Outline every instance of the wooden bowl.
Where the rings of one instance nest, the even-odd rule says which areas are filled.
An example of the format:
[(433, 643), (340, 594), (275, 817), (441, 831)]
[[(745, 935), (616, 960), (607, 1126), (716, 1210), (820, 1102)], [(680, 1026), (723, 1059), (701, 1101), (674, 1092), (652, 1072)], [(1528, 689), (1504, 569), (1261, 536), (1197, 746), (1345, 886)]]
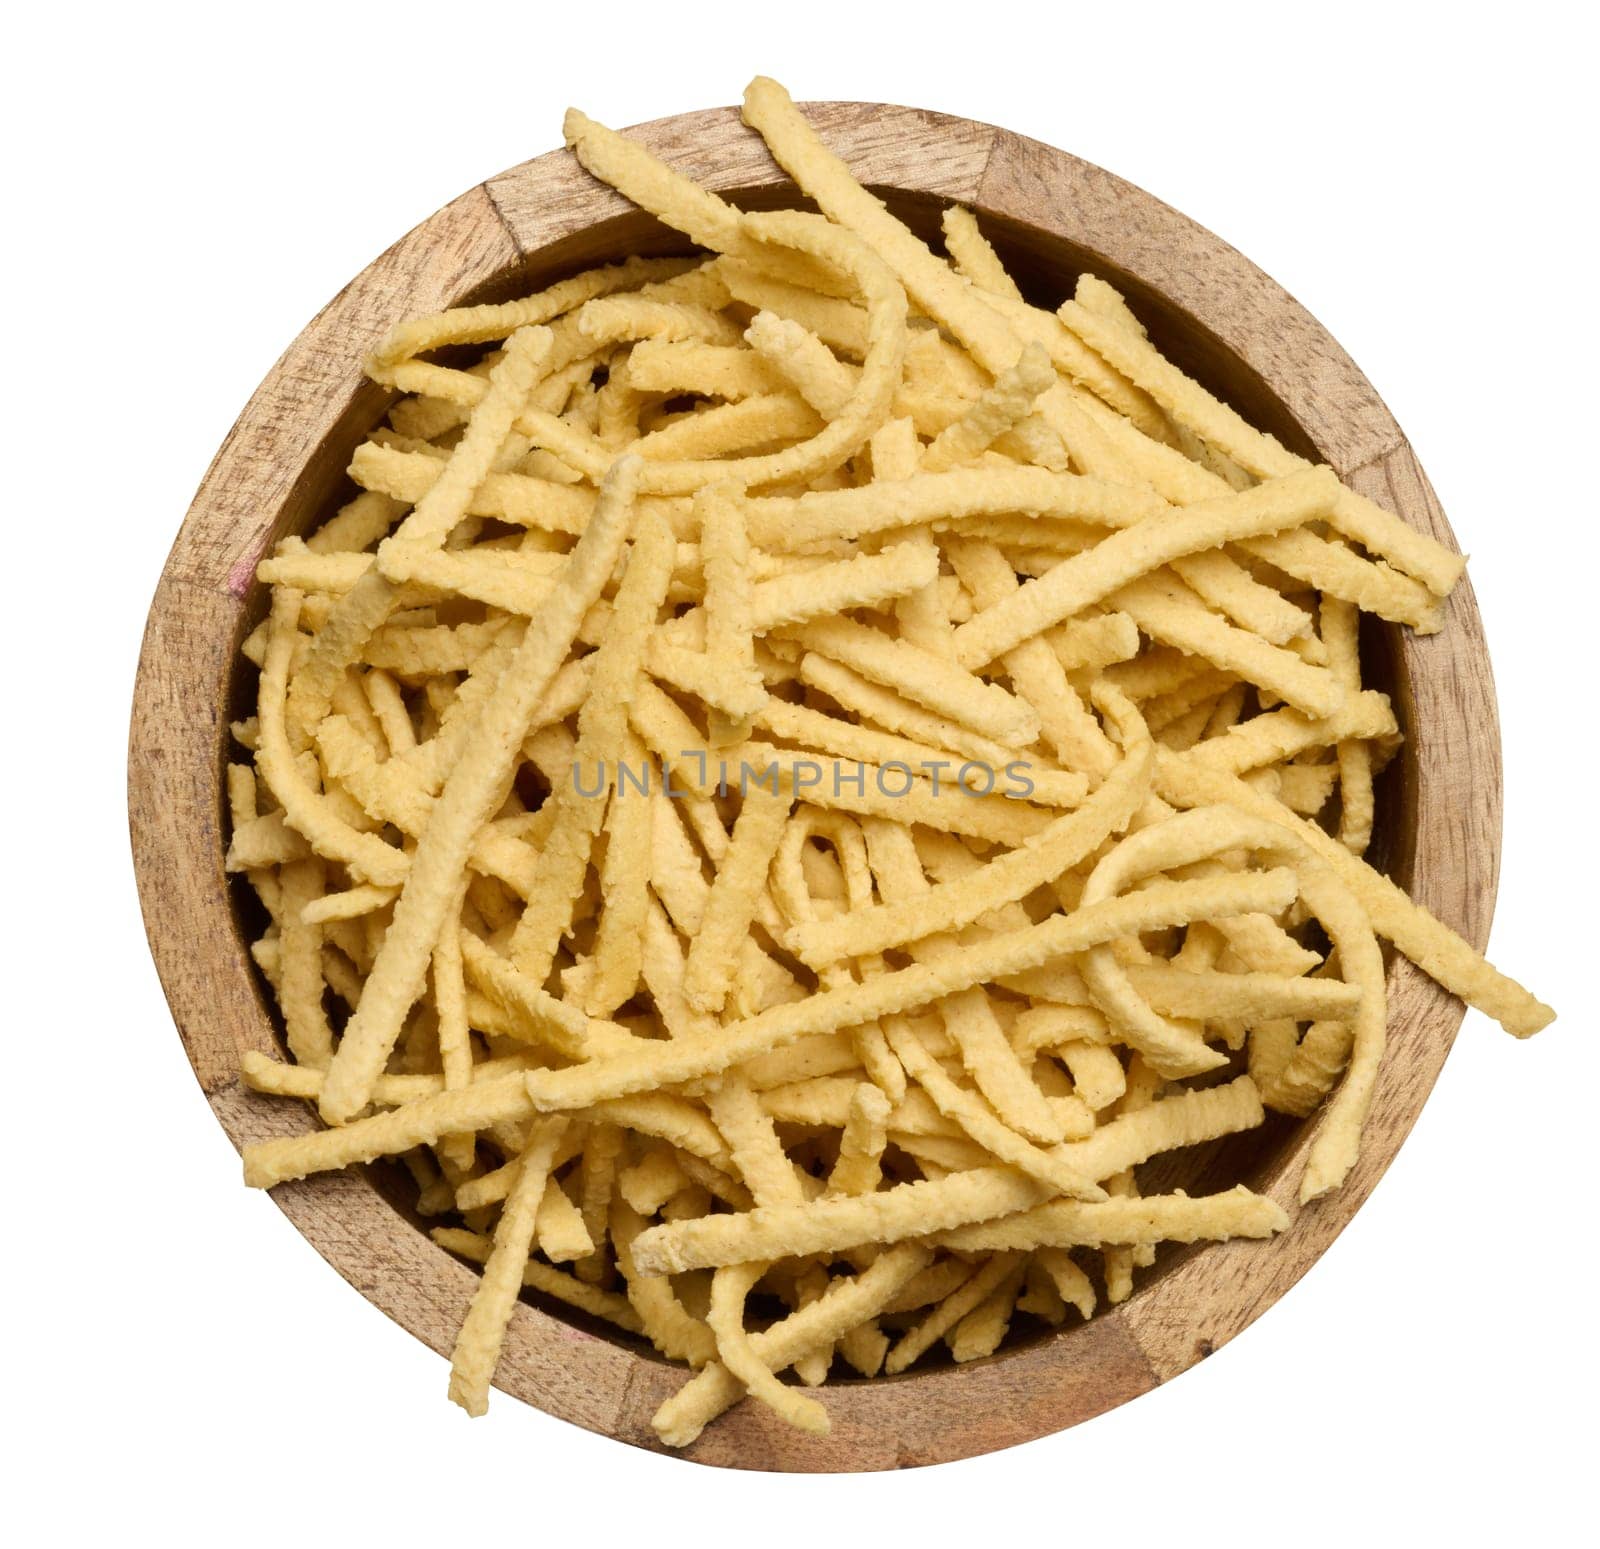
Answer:
[[(390, 396), (361, 376), (361, 359), (397, 320), (464, 302), (501, 298), (624, 253), (682, 250), (680, 240), (556, 152), (529, 161), (463, 194), (379, 257), (310, 323), (253, 396), (207, 474), (177, 538), (150, 611), (133, 707), (129, 778), (133, 849), (147, 933), (168, 1000), (203, 1091), (235, 1145), (315, 1128), (310, 1106), (247, 1094), (235, 1076), (241, 1051), (280, 1052), (274, 1013), (248, 957), (238, 906), (223, 870), (227, 727), (253, 689), (239, 668), (238, 644), (266, 606), (254, 566), (272, 542), (315, 525), (340, 493), (351, 450), (385, 412)], [(1327, 460), (1349, 483), (1449, 545), (1454, 539), (1410, 446), (1371, 385), (1328, 333), (1276, 284), (1207, 230), (1101, 169), (1001, 128), (878, 103), (807, 106), (824, 139), (917, 230), (931, 237), (945, 202), (971, 204), (1024, 287), (1052, 306), (1086, 267), (1118, 284), (1171, 358), (1295, 450)], [(711, 1426), (685, 1456), (721, 1466), (812, 1471), (873, 1470), (967, 1457), (1068, 1427), (1145, 1392), (1223, 1345), (1293, 1285), (1352, 1216), (1395, 1155), (1433, 1084), (1461, 1018), (1463, 1006), (1398, 956), (1388, 966), (1390, 1042), (1358, 1166), (1339, 1192), (1302, 1211), (1292, 1201), (1313, 1124), (1283, 1121), (1185, 1157), (1183, 1178), (1205, 1189), (1243, 1179), (1290, 1207), (1292, 1226), (1276, 1239), (1167, 1251), (1123, 1305), (975, 1364), (827, 1387), (833, 1432), (822, 1440), (787, 1430), (757, 1405), (743, 1405)], [(1489, 664), (1470, 586), (1454, 594), (1445, 632), (1427, 639), (1380, 627), (1364, 640), (1370, 677), (1394, 694), (1407, 746), (1380, 786), (1376, 857), (1412, 895), (1481, 949), (1487, 937), (1497, 873), (1501, 793), (1497, 722)], [(277, 1203), (349, 1283), (435, 1350), (449, 1352), (477, 1274), (427, 1238), (390, 1173), (378, 1168), (315, 1178), (275, 1189)], [(570, 1314), (524, 1300), (513, 1315), (496, 1385), (558, 1417), (637, 1445), (658, 1448), (649, 1416), (684, 1379), (683, 1370)], [(668, 162), (750, 207), (796, 203), (795, 191), (731, 108), (661, 119), (630, 132)]]

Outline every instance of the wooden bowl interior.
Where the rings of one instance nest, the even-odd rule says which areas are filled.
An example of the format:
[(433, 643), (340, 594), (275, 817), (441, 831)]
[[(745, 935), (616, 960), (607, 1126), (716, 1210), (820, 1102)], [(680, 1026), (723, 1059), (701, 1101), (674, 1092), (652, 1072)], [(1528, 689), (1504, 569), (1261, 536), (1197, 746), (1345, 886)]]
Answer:
[[(1208, 327), (1155, 289), (1096, 254), (1046, 230), (977, 206), (984, 230), (1030, 300), (1052, 309), (1070, 294), (1078, 274), (1090, 269), (1122, 290), (1162, 353), (1258, 426), (1301, 455), (1320, 459), (1322, 452), (1265, 381)], [(1369, 859), (1409, 890), (1417, 851), (1417, 767), (1411, 730), (1411, 699), (1396, 627), (1364, 616), (1362, 647), (1365, 682), (1391, 694), (1407, 743), (1376, 783), (1377, 819)], [(628, 212), (545, 247), (455, 299), (455, 305), (502, 300), (543, 287), (591, 266), (627, 256), (692, 252), (685, 238), (641, 212)], [(1140, 1171), (1148, 1186), (1209, 1193), (1241, 1182), (1264, 1189), (1286, 1165), (1301, 1121), (1270, 1113), (1266, 1124), (1252, 1131), (1160, 1158)], [(395, 397), (390, 391), (365, 382), (335, 425), (309, 455), (273, 529), (272, 540), (311, 530), (356, 492), (345, 471), (355, 448), (380, 421)], [(266, 589), (257, 585), (247, 595), (235, 641), (227, 714), (234, 720), (252, 713), (257, 673), (236, 648), (267, 611)], [(873, 185), (873, 191), (921, 237), (938, 247), (943, 199), (924, 193)], [(397, 1163), (366, 1168), (371, 1183), (396, 1211), (424, 1233), (429, 1225), (416, 1212), (413, 1180)], [(534, 1292), (524, 1297), (550, 1315), (653, 1360), (660, 1359), (649, 1345)], [(787, 183), (724, 194), (743, 208), (813, 208)], [(240, 940), (254, 939), (264, 922), (260, 907), (241, 878), (232, 880), (231, 899)], [(1140, 1272), (1134, 1298), (1205, 1246), (1186, 1248), (1165, 1246), (1152, 1269)], [(1044, 1325), (1019, 1318), (1017, 1331), (993, 1360), (1056, 1335)], [(255, 974), (256, 996), (282, 1042), (282, 1022), (265, 980)], [(219, 812), (225, 772), (216, 771)], [(857, 1381), (836, 1371), (829, 1381)]]

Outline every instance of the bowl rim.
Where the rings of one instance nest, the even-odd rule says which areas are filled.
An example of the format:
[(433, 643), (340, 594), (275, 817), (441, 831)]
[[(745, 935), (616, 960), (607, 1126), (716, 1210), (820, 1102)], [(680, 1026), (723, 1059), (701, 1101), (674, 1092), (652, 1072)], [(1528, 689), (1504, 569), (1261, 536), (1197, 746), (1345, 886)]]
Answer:
[[(359, 373), (364, 354), (400, 318), (439, 309), (632, 206), (555, 150), (470, 188), (373, 261), (306, 326), (254, 393), (208, 469), (174, 544), (152, 602), (138, 668), (129, 741), (129, 831), (146, 932), (168, 1002), (202, 1091), (235, 1146), (318, 1127), (309, 1107), (248, 1094), (236, 1080), (240, 1052), (278, 1049), (235, 919), (222, 866), (228, 687), (259, 560), (333, 430), (373, 391)], [(1298, 1211), (1292, 1200), (1315, 1124), (1303, 1125), (1265, 1191), (1292, 1209), (1292, 1225), (1275, 1239), (1208, 1245), (1085, 1324), (980, 1363), (828, 1388), (831, 1436), (799, 1436), (754, 1405), (739, 1405), (678, 1456), (718, 1466), (828, 1472), (920, 1465), (975, 1455), (1061, 1430), (1146, 1392), (1226, 1344), (1294, 1284), (1357, 1211), (1409, 1133), (1455, 1037), (1464, 1006), (1397, 954), (1388, 966), (1390, 1056), (1383, 1065), (1360, 1161), (1340, 1191)], [(1252, 368), (1345, 481), (1453, 548), (1455, 538), (1405, 437), (1368, 380), (1322, 326), (1277, 284), (1214, 234), (1114, 174), (1040, 142), (972, 120), (883, 103), (802, 103), (815, 127), (863, 182), (952, 200), (1066, 240), (1158, 291)], [(1486, 944), (1498, 873), (1501, 809), (1500, 741), (1487, 648), (1469, 582), (1449, 600), (1445, 632), (1425, 639), (1400, 631), (1397, 662), (1416, 765), (1412, 896), (1481, 949)], [(366, 1297), (434, 1350), (448, 1354), (478, 1276), (405, 1221), (360, 1170), (279, 1186), (272, 1197), (319, 1252)], [(683, 1374), (521, 1301), (512, 1318), (495, 1385), (557, 1417), (627, 1442), (661, 1451), (648, 1419)], [(679, 114), (629, 129), (629, 136), (715, 190), (760, 188), (788, 183), (732, 107)]]

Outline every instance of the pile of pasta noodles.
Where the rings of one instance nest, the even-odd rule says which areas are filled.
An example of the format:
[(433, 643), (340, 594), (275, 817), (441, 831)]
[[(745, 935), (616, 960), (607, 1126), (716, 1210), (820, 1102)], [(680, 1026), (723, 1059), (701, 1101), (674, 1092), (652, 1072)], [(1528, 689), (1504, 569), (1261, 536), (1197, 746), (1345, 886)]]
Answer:
[(1025, 300), (966, 210), (946, 210), (941, 256), (856, 183), (775, 82), (753, 82), (744, 116), (820, 212), (742, 213), (575, 112), (566, 136), (585, 167), (692, 240), (702, 256), (619, 262), (520, 299), (406, 322), (376, 348), (368, 371), (400, 396), (349, 465), (359, 494), (307, 538), (286, 538), (258, 568), (272, 608), (244, 648), (260, 669), (257, 715), (236, 727), (228, 865), (256, 890), (269, 922), (252, 950), (280, 1005), (290, 1062), (248, 1055), (242, 1077), (256, 1091), (315, 1099), (328, 1129), (251, 1146), (245, 1175), (257, 1187), (388, 1156), (406, 1164), (442, 1247), (485, 1266), (452, 1363), (451, 1396), (478, 1414), (523, 1286), (629, 1331), (695, 1370), (655, 1423), (678, 1446), (748, 1391), (799, 1427), (827, 1429), (815, 1388), (833, 1368), (899, 1373), (942, 1346), (959, 1362), (996, 1352), (1013, 1326), (1055, 1325), (1126, 1297), (1161, 1243), (1273, 1235), (1286, 1206), (1250, 1191), (1140, 1193), (1141, 1163), (1261, 1125), (1267, 1110), (1318, 1117), (1298, 1200), (1336, 1189), (1354, 1164), (1386, 1041), (1382, 938), (1520, 1037), (1552, 1015), (1366, 863), (1376, 775), (1400, 741), (1388, 698), (1361, 685), (1359, 614), (1435, 631), (1463, 561), (1258, 431), (1163, 359), (1116, 290), (1088, 274), (1055, 313)]

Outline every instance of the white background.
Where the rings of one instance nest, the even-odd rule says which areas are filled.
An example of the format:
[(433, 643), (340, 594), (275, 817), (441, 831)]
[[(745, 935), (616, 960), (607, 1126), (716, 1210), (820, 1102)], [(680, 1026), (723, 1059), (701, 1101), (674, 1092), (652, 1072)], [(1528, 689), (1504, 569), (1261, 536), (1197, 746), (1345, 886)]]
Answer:
[[(5, 1388), (15, 1481), (2, 1498), (25, 1543), (158, 1531), (174, 1543), (507, 1541), (775, 1542), (1037, 1532), (1099, 1544), (1220, 1543), (1280, 1535), (1311, 1543), (1586, 1537), (1595, 1383), (1591, 1016), (1596, 587), (1592, 58), (1576, 7), (1522, 3), (1493, 20), (1474, 5), (772, 5), (579, 5), (53, 6), (9, 22), (5, 538), (7, 1038), (4, 1138), (10, 1163)], [(1110, 167), (1223, 234), (1305, 302), (1362, 364), (1416, 444), (1466, 549), (1495, 655), (1505, 736), (1507, 823), (1494, 957), (1561, 1009), (1560, 1023), (1520, 1045), (1474, 1013), (1406, 1149), (1374, 1197), (1304, 1283), (1235, 1343), (1175, 1383), (1086, 1426), (995, 1457), (904, 1474), (828, 1478), (722, 1474), (615, 1446), (500, 1396), (478, 1423), (444, 1402), (445, 1365), (344, 1286), (240, 1171), (191, 1078), (145, 950), (128, 860), (123, 791), (126, 718), (143, 615), (169, 543), (208, 460), (251, 390), (312, 312), (391, 240), (471, 183), (555, 144), (569, 101), (616, 125), (736, 98), (754, 72), (776, 73), (800, 97), (889, 99), (999, 122)]]

